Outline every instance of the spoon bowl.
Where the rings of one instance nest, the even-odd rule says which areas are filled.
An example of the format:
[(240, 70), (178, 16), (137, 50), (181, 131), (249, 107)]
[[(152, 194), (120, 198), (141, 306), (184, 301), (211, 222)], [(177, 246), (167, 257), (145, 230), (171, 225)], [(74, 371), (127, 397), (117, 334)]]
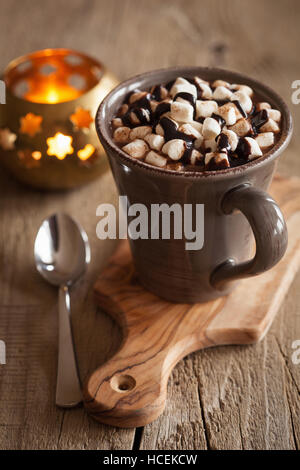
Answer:
[(77, 279), (83, 275), (87, 265), (90, 261), (90, 249), (87, 235), (83, 229), (69, 216), (65, 214), (54, 214), (42, 222), (35, 241), (34, 251), (36, 266), (41, 275), (50, 283), (58, 286), (63, 284), (69, 286), (74, 283)]

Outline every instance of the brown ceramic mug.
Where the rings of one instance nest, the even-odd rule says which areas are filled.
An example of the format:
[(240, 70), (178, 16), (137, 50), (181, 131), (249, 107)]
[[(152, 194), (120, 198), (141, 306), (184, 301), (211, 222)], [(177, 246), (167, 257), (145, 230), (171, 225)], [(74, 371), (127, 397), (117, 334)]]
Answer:
[[(190, 251), (185, 249), (185, 239), (145, 239), (129, 240), (136, 269), (140, 280), (144, 287), (159, 296), (174, 302), (204, 302), (229, 293), (237, 280), (259, 274), (269, 269), (279, 261), (285, 252), (287, 245), (287, 228), (282, 214), (276, 203), (266, 192), (271, 182), (277, 159), (289, 143), (292, 132), (292, 121), (290, 113), (285, 103), (273, 90), (259, 82), (244, 75), (226, 70), (202, 67), (178, 67), (145, 73), (125, 81), (115, 88), (104, 100), (100, 106), (96, 118), (96, 126), (99, 137), (108, 155), (111, 167), (120, 195), (127, 195), (129, 204), (143, 203), (150, 212), (151, 204), (159, 204), (166, 203), (170, 206), (175, 203), (183, 204), (204, 204), (204, 244), (202, 249)], [(241, 166), (224, 170), (204, 172), (180, 172), (158, 168), (132, 158), (120, 149), (113, 141), (110, 123), (129, 92), (137, 88), (145, 90), (156, 84), (169, 82), (179, 76), (192, 77), (196, 75), (207, 80), (223, 79), (232, 83), (242, 83), (251, 86), (261, 100), (269, 102), (275, 109), (280, 109), (282, 116), (280, 138), (273, 148), (258, 159)], [(256, 243), (256, 252), (254, 257), (249, 260), (252, 248), (251, 231), (254, 235)]]

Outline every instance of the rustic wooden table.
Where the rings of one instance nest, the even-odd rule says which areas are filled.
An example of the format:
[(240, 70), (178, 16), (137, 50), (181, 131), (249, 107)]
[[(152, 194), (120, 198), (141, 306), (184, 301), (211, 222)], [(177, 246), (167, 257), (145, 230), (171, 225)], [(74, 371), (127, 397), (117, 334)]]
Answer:
[[(92, 261), (88, 274), (73, 294), (73, 319), (76, 345), (82, 378), (113, 354), (120, 340), (120, 331), (112, 321), (95, 307), (91, 285), (114, 248), (114, 242), (100, 242), (96, 237), (96, 208), (99, 203), (116, 201), (116, 193), (109, 171), (101, 180), (81, 189), (67, 193), (42, 193), (25, 188), (17, 183), (2, 170), (0, 174), (1, 208), (0, 248), (1, 274), (0, 339), (5, 340), (7, 347), (7, 365), (0, 365), (0, 449), (289, 449), (300, 448), (300, 366), (292, 363), (292, 342), (300, 337), (300, 273), (296, 278), (267, 337), (258, 345), (239, 347), (220, 347), (195, 353), (180, 362), (169, 381), (169, 398), (165, 412), (158, 420), (142, 429), (118, 429), (101, 425), (90, 419), (82, 408), (64, 411), (54, 406), (56, 375), (57, 341), (57, 291), (46, 284), (34, 270), (33, 247), (35, 233), (42, 219), (54, 211), (63, 210), (76, 217), (87, 230), (92, 246)], [(300, 138), (297, 132), (300, 121), (300, 107), (291, 103), (291, 82), (300, 78), (298, 53), (300, 4), (297, 0), (270, 0), (243, 2), (239, 0), (181, 1), (112, 0), (87, 2), (83, 0), (40, 2), (36, 0), (0, 0), (0, 63), (1, 69), (13, 58), (27, 52), (46, 47), (67, 47), (76, 48), (99, 58), (121, 79), (146, 70), (172, 65), (218, 65), (244, 72), (268, 83), (280, 93), (290, 105), (296, 122), (294, 137), (278, 167), (283, 175), (300, 174), (298, 151)]]

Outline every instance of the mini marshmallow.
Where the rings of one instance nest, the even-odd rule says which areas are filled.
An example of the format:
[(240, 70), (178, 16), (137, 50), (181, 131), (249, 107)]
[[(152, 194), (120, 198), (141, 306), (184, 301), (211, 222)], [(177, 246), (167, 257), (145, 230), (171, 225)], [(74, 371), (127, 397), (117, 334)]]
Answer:
[(133, 104), (134, 102), (139, 100), (147, 95), (147, 92), (145, 91), (138, 91), (134, 93), (129, 97), (129, 104)]
[(206, 101), (198, 100), (196, 102), (196, 118), (203, 117), (210, 117), (213, 113), (217, 113), (218, 109), (218, 105), (217, 105), (216, 101), (210, 100)]
[(182, 77), (177, 77), (173, 85), (185, 84), (189, 84), (190, 82), (186, 79)]
[(167, 162), (167, 160), (166, 158), (151, 150), (146, 156), (145, 161), (145, 162), (158, 167), (162, 167), (166, 166)]
[(273, 132), (267, 132), (258, 134), (255, 139), (261, 149), (263, 150), (267, 148), (272, 146), (274, 143), (274, 136)]
[(198, 82), (198, 86), (201, 90), (201, 98), (208, 99), (210, 99), (212, 96), (212, 91), (209, 85), (203, 82)]
[(219, 86), (215, 88), (215, 89), (212, 96), (214, 100), (220, 100), (218, 101), (226, 100), (230, 100), (231, 97), (233, 93), (227, 88), (223, 86)]
[(246, 85), (242, 84), (233, 84), (229, 87), (233, 90), (235, 90), (240, 91), (244, 93), (250, 97), (254, 96), (253, 95), (253, 89), (250, 87)]
[(161, 125), (159, 124), (158, 123), (155, 127), (155, 130), (156, 134), (161, 136), (164, 137), (164, 131)]
[(210, 85), (208, 81), (205, 80), (198, 76), (196, 76), (195, 75), (194, 80), (198, 85), (201, 84), (205, 84), (209, 86)]
[(142, 158), (149, 149), (148, 145), (144, 141), (140, 139), (137, 139), (133, 141), (122, 147), (122, 151), (123, 150), (132, 157), (137, 159)]
[(147, 143), (151, 149), (155, 150), (160, 151), (165, 142), (164, 138), (160, 135), (154, 134), (147, 134), (144, 138), (144, 139)]
[(260, 102), (256, 104), (256, 111), (260, 111), (264, 109), (271, 109), (271, 105), (267, 102)]
[(174, 160), (176, 161), (181, 159), (186, 149), (186, 145), (184, 141), (180, 139), (173, 139), (164, 144), (162, 148), (162, 152), (168, 155), (170, 159)]
[(230, 167), (230, 165), (227, 154), (222, 152), (210, 152), (212, 153), (207, 153), (205, 156), (205, 169), (216, 170), (221, 169), (225, 169)]
[(267, 109), (268, 117), (276, 122), (280, 122), (281, 118), (281, 112), (279, 110), (271, 109)]
[(171, 164), (171, 162), (167, 164), (166, 169), (174, 171), (183, 171), (184, 169), (184, 165), (183, 167), (182, 163), (178, 162), (174, 163), (173, 161)]
[(232, 126), (230, 126), (230, 130), (234, 131), (239, 137), (242, 137), (247, 135), (252, 129), (252, 127), (250, 123), (247, 119), (243, 118), (241, 118)]
[(129, 142), (130, 138), (129, 137), (131, 130), (129, 127), (121, 126), (123, 127), (117, 127), (113, 135), (114, 140), (118, 143), (125, 143)]
[(248, 156), (248, 160), (252, 160), (257, 158), (262, 155), (262, 152), (256, 140), (250, 137), (245, 137), (245, 139), (249, 145), (250, 154)]
[(189, 102), (186, 98), (185, 100), (184, 98), (179, 96), (179, 97), (176, 98), (176, 102), (180, 102), (186, 104), (191, 105), (190, 100)]
[[(155, 133), (164, 137), (164, 130), (162, 126), (158, 123), (155, 127), (154, 131)], [(176, 129), (178, 129), (178, 125), (177, 122), (169, 118), (167, 118), (171, 120), (170, 121), (175, 124)]]
[(140, 124), (140, 120), (136, 114), (132, 112), (130, 112), (130, 119), (132, 124), (136, 125)]
[(203, 155), (198, 151), (194, 149), (193, 149), (190, 156), (190, 164), (194, 165), (199, 162), (202, 162), (203, 160)]
[(124, 103), (126, 104), (124, 104), (120, 107), (118, 112), (118, 116), (120, 116), (120, 117), (127, 113), (127, 112), (129, 108), (128, 104)]
[(159, 102), (152, 100), (150, 102), (150, 107), (152, 112), (154, 113), (159, 103)]
[(172, 102), (171, 105), (170, 117), (176, 121), (181, 122), (188, 122), (193, 121), (193, 117), (194, 111), (193, 107), (190, 104), (178, 102), (176, 101), (177, 102)]
[(194, 145), (195, 149), (197, 149), (201, 148), (203, 141), (203, 137), (201, 134), (199, 138), (198, 138), (194, 141)]
[(138, 127), (131, 129), (129, 137), (131, 141), (132, 141), (136, 139), (144, 139), (144, 137), (152, 132), (152, 130), (151, 126), (138, 126)]
[(201, 135), (202, 131), (203, 124), (197, 121), (193, 121), (188, 124), (192, 126), (200, 133)]
[[(159, 101), (164, 100), (168, 95), (168, 90), (163, 86), (162, 85), (158, 86), (155, 85), (151, 88), (150, 93), (153, 94), (154, 92), (154, 95), (155, 99), (159, 99)], [(158, 94), (155, 93), (156, 90), (158, 91)]]
[[(225, 134), (227, 136), (229, 145), (230, 145), (231, 151), (233, 152), (236, 150), (238, 143), (239, 138), (238, 137), (234, 131), (227, 129), (223, 129), (221, 134)], [(220, 138), (217, 139), (217, 144), (219, 144), (219, 142)]]
[(115, 118), (111, 120), (112, 124), (112, 125), (114, 128), (121, 127), (123, 126), (123, 122), (121, 118)]
[(222, 106), (220, 106), (217, 112), (218, 116), (219, 114), (225, 121), (227, 126), (228, 125), (232, 125), (236, 123), (237, 118), (236, 114), (235, 105), (231, 103), (226, 103)]
[(190, 124), (184, 124), (180, 126), (178, 130), (181, 132), (182, 132), (187, 135), (194, 137), (196, 139), (201, 137), (201, 133), (197, 131), (195, 127)]
[(233, 93), (231, 97), (231, 101), (236, 100), (238, 100), (239, 101), (241, 106), (246, 113), (248, 113), (251, 111), (252, 107), (252, 101), (250, 97), (245, 93), (241, 91), (236, 91), (238, 92)]
[(189, 93), (196, 97), (197, 97), (197, 91), (196, 86), (192, 84), (183, 78), (182, 77), (178, 77), (172, 87), (170, 91), (170, 94), (173, 99), (177, 93), (184, 92)]
[(207, 151), (214, 152), (217, 150), (217, 143), (215, 139), (209, 139), (204, 141), (204, 147)]
[(238, 107), (235, 103), (227, 103), (231, 105), (232, 105), (233, 108), (235, 113), (236, 119), (237, 121), (242, 118), (244, 118), (244, 114), (242, 114)]
[(265, 132), (271, 132), (275, 133), (275, 134), (280, 132), (280, 129), (278, 125), (273, 119), (269, 118), (267, 122), (261, 126), (259, 130), (264, 133)]
[(205, 139), (212, 139), (219, 135), (221, 131), (221, 127), (217, 120), (210, 117), (208, 117), (204, 120), (202, 130), (202, 134)]
[(216, 80), (212, 83), (212, 87), (215, 88), (222, 86), (223, 87), (230, 88), (230, 83), (226, 82), (228, 81), (220, 80)]
[[(111, 122), (114, 141), (129, 155), (157, 167), (178, 171), (184, 171), (185, 165), (205, 165), (205, 170), (218, 170), (236, 165), (232, 163), (233, 156), (239, 160), (235, 164), (243, 164), (246, 158), (250, 161), (260, 156), (274, 146), (276, 133), (280, 132), (281, 111), (272, 108), (270, 103), (261, 101), (254, 105), (251, 98), (255, 94), (250, 86), (241, 84), (231, 84), (223, 80), (216, 80), (212, 83), (195, 76), (191, 81), (179, 76), (168, 88), (162, 85), (156, 85), (149, 91), (135, 90), (127, 96), (126, 102), (121, 105), (116, 116)], [(175, 95), (187, 92), (187, 99), (179, 95), (173, 102)], [(166, 141), (164, 127), (168, 135), (170, 141)], [(193, 95), (193, 103), (188, 98), (188, 94)], [(195, 170), (203, 168), (194, 166)]]
[[(130, 119), (133, 125), (137, 125), (141, 124), (141, 120), (139, 116), (133, 111), (131, 111), (130, 114)], [(140, 113), (142, 113), (142, 115), (145, 120), (145, 121), (150, 122), (150, 112), (146, 109), (142, 108), (138, 108)]]

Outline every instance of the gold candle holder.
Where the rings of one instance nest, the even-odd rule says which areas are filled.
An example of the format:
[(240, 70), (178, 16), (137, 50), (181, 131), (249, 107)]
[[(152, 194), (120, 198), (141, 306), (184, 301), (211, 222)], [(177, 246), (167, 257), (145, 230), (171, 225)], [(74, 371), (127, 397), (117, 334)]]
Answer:
[(29, 54), (16, 59), (9, 64), (4, 73), (4, 80), (6, 87), (6, 104), (0, 106), (0, 159), (18, 180), (41, 189), (68, 189), (91, 181), (100, 176), (107, 168), (107, 160), (96, 134), (94, 119), (98, 105), (109, 91), (118, 84), (117, 79), (99, 62), (81, 53), (67, 49), (48, 49)]

